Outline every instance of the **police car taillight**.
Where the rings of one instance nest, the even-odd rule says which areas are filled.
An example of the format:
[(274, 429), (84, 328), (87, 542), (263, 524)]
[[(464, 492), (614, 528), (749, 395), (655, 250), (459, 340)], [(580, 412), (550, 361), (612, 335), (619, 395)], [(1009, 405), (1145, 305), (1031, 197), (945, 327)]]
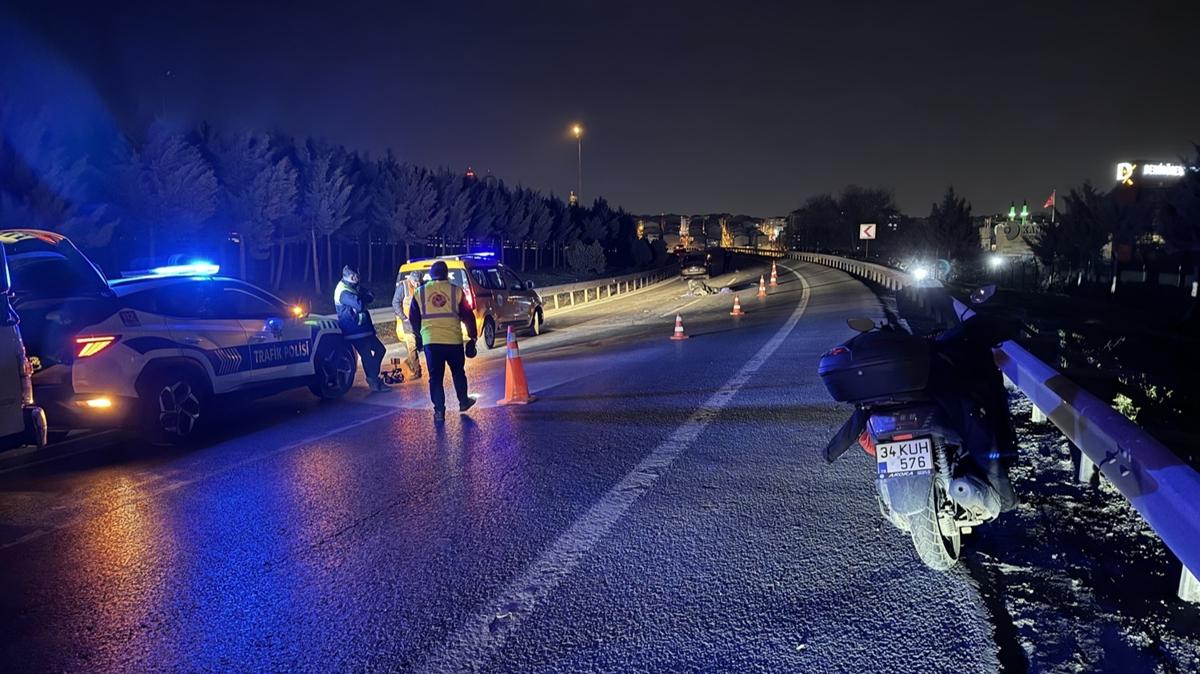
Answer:
[(468, 288), (464, 288), (464, 296), (468, 306), (471, 310), (475, 310), (475, 299), (472, 291)]
[(99, 353), (114, 343), (119, 340), (119, 336), (90, 336), (88, 337), (80, 337), (75, 340), (78, 347), (77, 358), (83, 358), (93, 356)]

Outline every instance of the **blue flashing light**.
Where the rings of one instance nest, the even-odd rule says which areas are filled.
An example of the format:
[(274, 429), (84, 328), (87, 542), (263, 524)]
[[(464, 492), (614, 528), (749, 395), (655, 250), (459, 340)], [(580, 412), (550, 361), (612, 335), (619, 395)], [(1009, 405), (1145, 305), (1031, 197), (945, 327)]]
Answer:
[(496, 253), (492, 251), (483, 251), (479, 252), (471, 253), (465, 257), (490, 258), (494, 258), (496, 255)]
[(220, 267), (213, 263), (202, 261), (199, 261), (186, 264), (161, 266), (151, 269), (150, 273), (157, 276), (213, 276), (219, 273)]

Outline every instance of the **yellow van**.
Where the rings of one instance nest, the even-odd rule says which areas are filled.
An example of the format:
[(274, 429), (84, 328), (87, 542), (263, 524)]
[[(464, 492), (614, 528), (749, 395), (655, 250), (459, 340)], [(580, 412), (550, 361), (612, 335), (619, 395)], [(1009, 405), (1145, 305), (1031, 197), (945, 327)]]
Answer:
[(444, 261), (449, 269), (449, 281), (465, 289), (465, 296), (475, 315), (478, 333), (485, 345), (491, 349), (502, 343), (504, 331), (510, 326), (516, 329), (528, 329), (532, 335), (540, 335), (544, 326), (544, 310), (541, 298), (535, 290), (532, 281), (522, 281), (513, 270), (497, 261), (492, 253), (475, 253), (414, 260), (402, 265), (399, 270), (400, 277), (405, 277), (414, 271), (422, 272), (424, 280), (429, 280), (428, 270), (435, 261)]

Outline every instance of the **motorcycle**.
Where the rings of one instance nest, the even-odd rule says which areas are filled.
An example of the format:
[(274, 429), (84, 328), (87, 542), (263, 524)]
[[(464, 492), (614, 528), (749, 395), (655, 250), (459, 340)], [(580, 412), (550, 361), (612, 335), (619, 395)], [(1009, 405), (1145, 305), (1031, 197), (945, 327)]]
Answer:
[[(899, 529), (909, 534), (920, 560), (934, 570), (949, 570), (959, 561), (963, 535), (1014, 507), (1016, 500), (1007, 476), (1007, 467), (1015, 458), (1015, 444), (1003, 381), (993, 359), (992, 348), (1019, 335), (1020, 322), (978, 312), (950, 328), (925, 337), (913, 335), (892, 324), (857, 318), (847, 321), (859, 334), (823, 354), (817, 371), (835, 401), (854, 403), (854, 412), (825, 449), (825, 459), (831, 463), (857, 443), (875, 459), (878, 472), (875, 481), (881, 515)], [(991, 285), (972, 294), (971, 304), (982, 305), (996, 292)]]

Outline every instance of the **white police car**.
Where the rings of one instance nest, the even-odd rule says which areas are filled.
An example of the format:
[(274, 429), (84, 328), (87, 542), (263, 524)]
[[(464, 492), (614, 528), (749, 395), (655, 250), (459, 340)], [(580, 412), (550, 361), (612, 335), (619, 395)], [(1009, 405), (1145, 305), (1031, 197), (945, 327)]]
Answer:
[(212, 417), (213, 407), (221, 397), (268, 395), (291, 388), (306, 386), (324, 400), (339, 398), (351, 388), (357, 367), (351, 348), (341, 335), (336, 318), (311, 316), (250, 283), (218, 275), (214, 265), (182, 265), (162, 268), (109, 282), (117, 298), (117, 309), (110, 317), (83, 330), (74, 337), (77, 349), (72, 367), (74, 406), (96, 426), (138, 425), (155, 441), (176, 443), (188, 440)]

